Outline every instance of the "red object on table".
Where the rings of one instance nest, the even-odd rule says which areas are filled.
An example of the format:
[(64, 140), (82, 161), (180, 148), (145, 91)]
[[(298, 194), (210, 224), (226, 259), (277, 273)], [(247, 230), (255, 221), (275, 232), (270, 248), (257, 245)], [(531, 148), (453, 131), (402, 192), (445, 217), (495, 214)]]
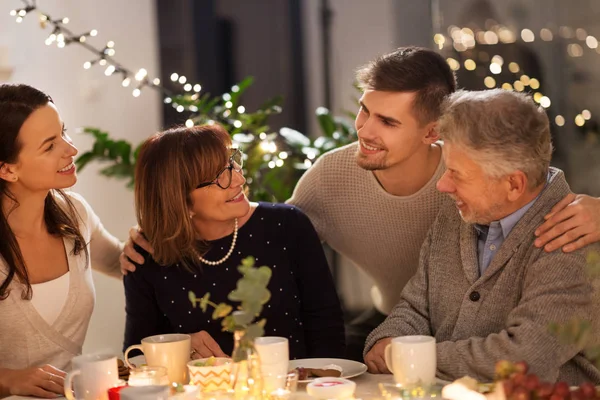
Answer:
[(121, 386), (115, 387), (108, 389), (108, 396), (109, 400), (120, 400), (120, 393), (119, 395), (120, 390), (128, 386), (126, 385)]

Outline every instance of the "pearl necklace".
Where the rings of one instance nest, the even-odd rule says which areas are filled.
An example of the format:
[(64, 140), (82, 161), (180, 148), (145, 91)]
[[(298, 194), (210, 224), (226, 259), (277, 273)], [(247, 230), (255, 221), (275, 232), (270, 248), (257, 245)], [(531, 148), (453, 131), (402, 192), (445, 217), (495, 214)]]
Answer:
[(238, 220), (239, 219), (235, 218), (235, 223), (232, 243), (230, 248), (226, 255), (221, 259), (217, 261), (209, 261), (205, 259), (198, 254), (196, 253), (199, 260), (204, 263), (208, 265), (214, 266), (219, 265), (225, 262), (231, 255), (234, 249), (237, 240), (238, 228)]

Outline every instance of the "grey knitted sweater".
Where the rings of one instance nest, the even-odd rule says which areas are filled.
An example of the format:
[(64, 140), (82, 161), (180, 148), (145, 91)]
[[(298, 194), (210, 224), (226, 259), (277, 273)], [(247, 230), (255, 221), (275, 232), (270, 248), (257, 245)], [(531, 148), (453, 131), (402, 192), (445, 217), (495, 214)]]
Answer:
[[(385, 321), (368, 336), (364, 354), (381, 338), (418, 334), (435, 336), (437, 343), (437, 369), (439, 378), (451, 380), (467, 375), (486, 381), (493, 380), (495, 362), (501, 359), (514, 361), (525, 360), (541, 379), (549, 381), (563, 380), (571, 384), (577, 384), (585, 380), (600, 384), (600, 373), (584, 356), (580, 347), (561, 343), (547, 328), (551, 322), (565, 322), (575, 317), (593, 321), (598, 318), (599, 305), (593, 295), (592, 282), (586, 270), (586, 252), (599, 249), (596, 244), (570, 254), (558, 250), (549, 254), (533, 246), (534, 232), (553, 205), (570, 192), (561, 170), (551, 169), (551, 179), (539, 198), (516, 225), (504, 242), (481, 277), (478, 270), (477, 235), (473, 225), (463, 222), (455, 206), (444, 207), (429, 232), (421, 250), (419, 267), (416, 275), (405, 287), (400, 301)], [(598, 336), (600, 332), (594, 330), (593, 335)]]
[(380, 311), (387, 314), (399, 300), (402, 289), (417, 270), (420, 249), (428, 231), (443, 204), (449, 204), (449, 198), (436, 190), (436, 183), (445, 171), (443, 160), (428, 183), (415, 194), (408, 196), (394, 196), (385, 191), (372, 173), (359, 167), (356, 161), (357, 142), (324, 154), (302, 177), (295, 188), (292, 198), (288, 202), (301, 208), (309, 217), (321, 239), (338, 252), (349, 259), (372, 278), (381, 295), (381, 301), (374, 304)]

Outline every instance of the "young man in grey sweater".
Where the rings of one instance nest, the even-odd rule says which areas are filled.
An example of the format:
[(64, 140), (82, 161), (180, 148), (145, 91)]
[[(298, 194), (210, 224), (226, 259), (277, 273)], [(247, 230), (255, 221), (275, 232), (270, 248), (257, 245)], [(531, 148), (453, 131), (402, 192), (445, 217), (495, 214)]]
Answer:
[[(388, 372), (384, 359), (384, 350), (392, 337), (410, 335), (432, 335), (437, 341), (437, 373), (441, 379), (452, 380), (467, 375), (485, 381), (493, 381), (495, 364), (497, 360), (526, 361), (532, 372), (547, 381), (563, 380), (572, 385), (586, 381), (600, 383), (600, 373), (585, 356), (581, 344), (564, 344), (548, 330), (551, 322), (564, 323), (576, 318), (598, 323), (600, 307), (597, 296), (593, 296), (593, 282), (586, 267), (586, 252), (600, 249), (598, 243), (567, 254), (559, 250), (548, 252), (534, 246), (535, 231), (555, 205), (571, 192), (561, 170), (549, 167), (552, 151), (549, 124), (545, 111), (526, 94), (495, 89), (490, 91), (472, 92), (460, 91), (448, 96), (439, 125), (440, 134), (444, 140), (443, 156), (447, 170), (437, 184), (438, 191), (448, 195), (452, 203), (444, 205), (429, 232), (421, 250), (417, 273), (404, 288), (401, 299), (384, 322), (369, 335), (365, 348), (365, 358), (371, 372)], [(590, 333), (594, 342), (600, 339), (600, 332), (595, 330)]]

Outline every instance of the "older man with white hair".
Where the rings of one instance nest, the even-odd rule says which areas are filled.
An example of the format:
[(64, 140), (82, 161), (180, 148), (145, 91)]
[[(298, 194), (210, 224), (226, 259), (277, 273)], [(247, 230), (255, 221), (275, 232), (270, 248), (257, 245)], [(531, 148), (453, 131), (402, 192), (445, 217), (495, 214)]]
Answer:
[(550, 381), (563, 380), (571, 384), (589, 381), (600, 384), (600, 373), (584, 355), (580, 346), (563, 343), (548, 330), (550, 323), (570, 321), (573, 317), (594, 321), (598, 308), (593, 296), (592, 282), (586, 270), (586, 252), (599, 248), (595, 244), (569, 254), (559, 250), (548, 253), (534, 246), (536, 229), (553, 206), (571, 192), (562, 171), (549, 166), (552, 150), (548, 119), (544, 111), (525, 94), (500, 90), (476, 92), (459, 91), (449, 96), (444, 105), (444, 113), (439, 123), (440, 133), (444, 140), (443, 155), (447, 170), (437, 184), (437, 188), (451, 197), (455, 203), (441, 210), (422, 247), (418, 271), (403, 290), (402, 298), (385, 321), (368, 336), (364, 353), (370, 372), (388, 372), (384, 360), (384, 349), (393, 337), (408, 335), (432, 335), (437, 341), (437, 375), (443, 379), (454, 379), (467, 375), (486, 381), (493, 380), (495, 362), (502, 359), (513, 361), (525, 360), (541, 379)]

